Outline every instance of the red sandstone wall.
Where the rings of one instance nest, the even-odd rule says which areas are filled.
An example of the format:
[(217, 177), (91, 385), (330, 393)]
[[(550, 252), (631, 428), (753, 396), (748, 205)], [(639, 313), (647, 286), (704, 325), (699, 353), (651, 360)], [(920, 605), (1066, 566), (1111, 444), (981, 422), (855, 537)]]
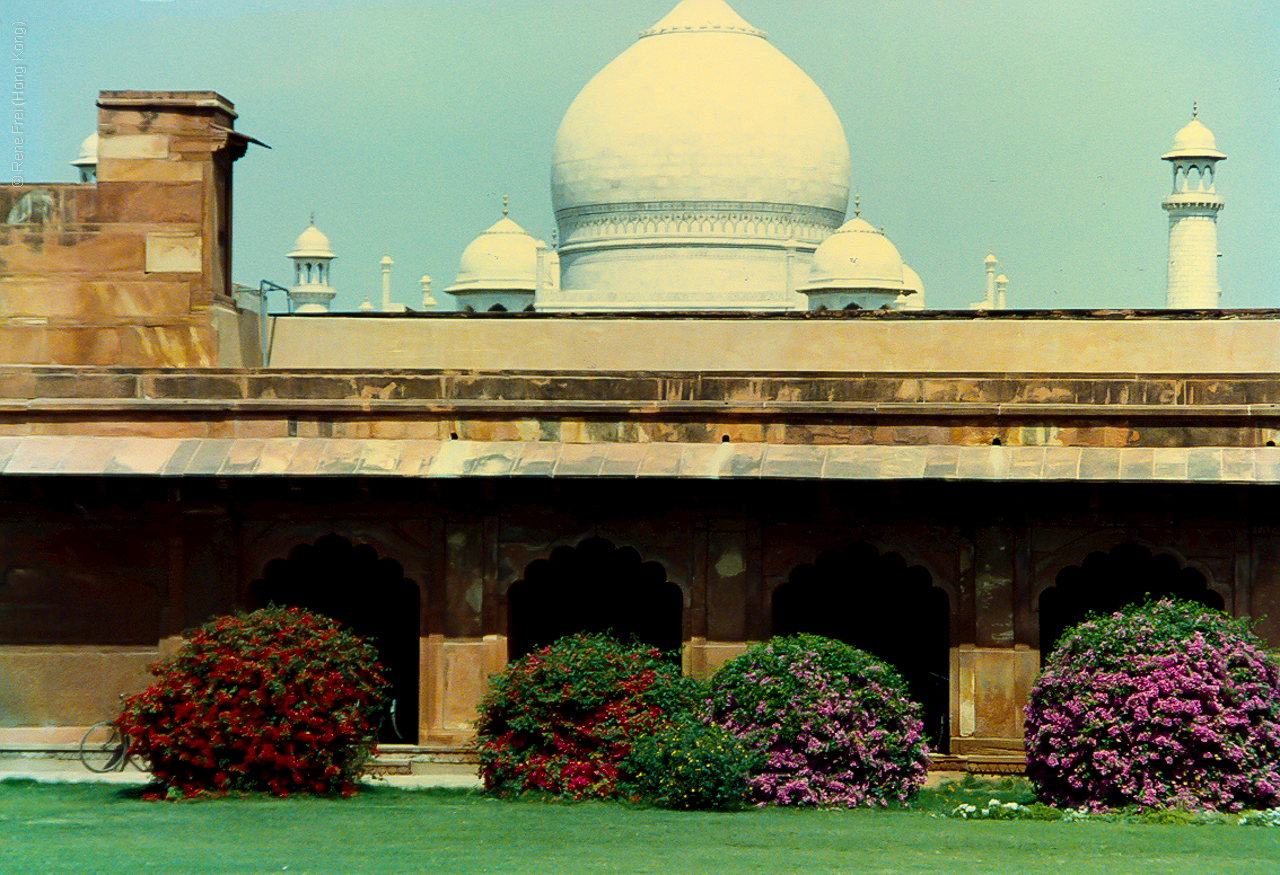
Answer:
[(226, 330), (227, 316), (237, 313), (229, 289), (231, 160), (238, 143), (230, 132), (235, 116), (230, 103), (210, 92), (103, 92), (99, 101), (99, 162), (97, 183), (7, 186), (0, 190), (0, 363), (182, 367), (240, 365), (240, 332)]

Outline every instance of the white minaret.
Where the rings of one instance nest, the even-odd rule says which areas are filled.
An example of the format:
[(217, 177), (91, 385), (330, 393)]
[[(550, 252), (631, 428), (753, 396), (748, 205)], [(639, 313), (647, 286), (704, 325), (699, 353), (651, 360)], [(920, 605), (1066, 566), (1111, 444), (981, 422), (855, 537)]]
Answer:
[(1173, 191), (1162, 202), (1169, 215), (1169, 249), (1166, 304), (1167, 308), (1211, 309), (1219, 307), (1220, 288), (1218, 284), (1216, 218), (1225, 203), (1215, 190), (1215, 164), (1227, 156), (1217, 150), (1213, 134), (1197, 119), (1198, 108), (1193, 108), (1193, 120), (1177, 133), (1172, 150), (1161, 157), (1173, 167)]
[(313, 215), (310, 226), (300, 235), (288, 257), (293, 260), (295, 268), (295, 284), (288, 291), (289, 298), (294, 305), (294, 312), (303, 313), (328, 312), (330, 302), (337, 293), (330, 285), (330, 265), (335, 256), (330, 248), (329, 239), (315, 228)]
[[(979, 302), (970, 303), (969, 308), (973, 310), (982, 310), (989, 311), (997, 309), (1003, 309), (1002, 299), (998, 297), (999, 292), (997, 274), (998, 262), (993, 253), (989, 253), (983, 262), (986, 272), (986, 287), (983, 300)], [(1002, 273), (999, 279), (1005, 279)]]
[(395, 262), (390, 258), (389, 254), (384, 254), (383, 258), (379, 262), (381, 267), (382, 275), (382, 312), (391, 312), (392, 310), (390, 291), (390, 278), (391, 268)]
[(432, 278), (425, 272), (419, 281), (422, 291), (422, 308), (424, 312), (430, 312), (434, 310), (437, 304), (436, 300), (431, 295)]

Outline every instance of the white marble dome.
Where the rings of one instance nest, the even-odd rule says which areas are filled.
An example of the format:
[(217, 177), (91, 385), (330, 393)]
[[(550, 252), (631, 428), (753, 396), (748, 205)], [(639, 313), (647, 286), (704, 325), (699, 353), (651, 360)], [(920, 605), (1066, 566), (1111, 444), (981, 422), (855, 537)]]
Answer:
[(844, 130), (830, 102), (813, 80), (721, 0), (685, 0), (589, 82), (569, 107), (556, 136), (551, 175), (553, 200), (560, 232), (565, 298), (546, 309), (791, 308), (796, 304), (785, 292), (785, 242), (794, 235), (804, 259), (843, 220), (848, 205), (850, 157)]
[(515, 222), (505, 216), (467, 245), (461, 257), (455, 284), (445, 291), (456, 294), (476, 290), (515, 290), (535, 292), (537, 284), (537, 241)]
[(908, 310), (925, 310), (925, 292), (923, 282), (916, 271), (904, 263), (902, 268), (903, 278), (903, 292), (895, 302), (895, 306)]
[(880, 231), (861, 218), (855, 217), (839, 229), (818, 247), (814, 255), (807, 282), (800, 290), (809, 297), (809, 308), (845, 309), (852, 306), (872, 309), (892, 304), (904, 291), (904, 266), (898, 250)]
[(312, 224), (298, 237), (294, 245), (294, 249), (286, 256), (292, 258), (334, 258), (329, 239)]
[(1189, 123), (1177, 132), (1174, 139), (1173, 149), (1164, 155), (1164, 159), (1203, 157), (1223, 158), (1226, 156), (1217, 150), (1215, 138), (1211, 131), (1194, 117)]
[(898, 250), (881, 232), (864, 220), (855, 217), (830, 236), (815, 252), (806, 289), (833, 288), (894, 290), (898, 292), (904, 289), (904, 266)]
[(83, 140), (77, 158), (71, 162), (71, 166), (96, 166), (98, 159), (98, 146), (99, 138), (96, 131)]

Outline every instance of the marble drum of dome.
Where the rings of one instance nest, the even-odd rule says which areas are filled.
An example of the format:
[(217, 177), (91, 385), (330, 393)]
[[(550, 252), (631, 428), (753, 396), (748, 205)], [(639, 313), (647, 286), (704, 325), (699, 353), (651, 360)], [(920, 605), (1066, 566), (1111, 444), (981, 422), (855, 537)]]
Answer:
[(557, 134), (552, 165), (552, 193), (560, 235), (561, 291), (538, 298), (540, 310), (643, 309), (792, 309), (805, 306), (797, 291), (816, 246), (843, 223), (849, 196), (849, 150), (843, 127), (819, 86), (721, 0), (685, 0), (589, 82), (569, 108)]

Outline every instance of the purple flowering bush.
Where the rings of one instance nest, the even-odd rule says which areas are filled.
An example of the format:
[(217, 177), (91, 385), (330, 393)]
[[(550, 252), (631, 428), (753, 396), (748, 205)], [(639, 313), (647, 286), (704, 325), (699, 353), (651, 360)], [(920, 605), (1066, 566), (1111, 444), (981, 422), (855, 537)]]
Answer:
[(1280, 804), (1280, 668), (1244, 622), (1194, 603), (1165, 600), (1125, 609), (1110, 616), (1092, 618), (1067, 631), (1048, 658), (1024, 711), (1028, 774), (1041, 800), (1055, 806), (1096, 811), (1130, 805), (1238, 811), (1243, 808), (1269, 808)]
[(893, 668), (873, 656), (835, 640), (813, 635), (778, 637), (730, 661), (712, 678), (711, 718), (759, 754), (747, 783), (755, 802), (783, 805), (873, 806), (906, 801), (923, 785), (928, 764), (919, 706), (907, 697), (905, 683)]

